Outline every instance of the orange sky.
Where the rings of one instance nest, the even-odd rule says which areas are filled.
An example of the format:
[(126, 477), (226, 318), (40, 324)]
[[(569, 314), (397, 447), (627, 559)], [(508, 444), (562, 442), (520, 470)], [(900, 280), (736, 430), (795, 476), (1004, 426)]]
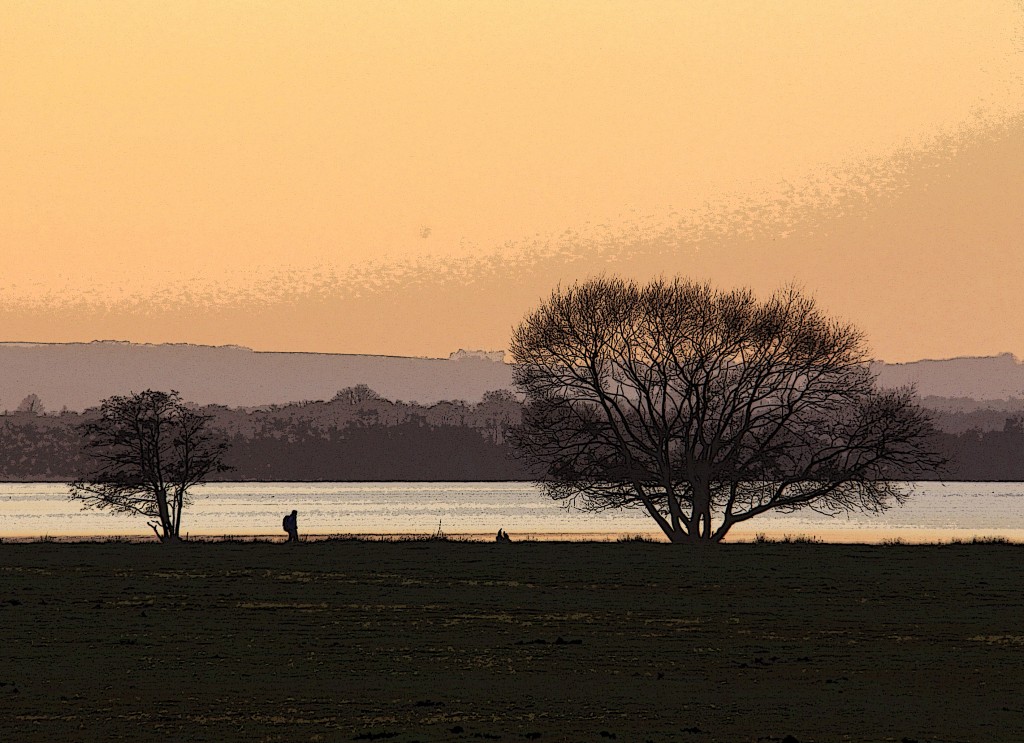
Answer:
[(557, 2), (226, 2), (7, 2), (0, 8), (0, 340), (66, 341), (114, 338), (145, 342), (237, 343), (260, 349), (442, 356), (459, 347), (503, 349), (512, 325), (556, 284), (605, 272), (644, 277), (679, 273), (767, 292), (794, 279), (815, 293), (825, 307), (864, 328), (876, 356), (892, 361), (1011, 351), (1024, 356), (1024, 15), (1017, 2)]

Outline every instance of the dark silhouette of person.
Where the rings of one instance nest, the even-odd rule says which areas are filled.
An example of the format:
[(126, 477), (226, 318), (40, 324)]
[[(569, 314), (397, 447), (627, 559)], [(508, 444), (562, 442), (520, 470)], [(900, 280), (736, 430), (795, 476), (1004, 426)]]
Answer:
[(288, 534), (287, 542), (298, 542), (299, 540), (297, 525), (297, 510), (293, 510), (290, 514), (285, 516), (283, 520), (283, 528)]
[(512, 541), (507, 533), (503, 529), (499, 529), (496, 538), (496, 542), (510, 542)]

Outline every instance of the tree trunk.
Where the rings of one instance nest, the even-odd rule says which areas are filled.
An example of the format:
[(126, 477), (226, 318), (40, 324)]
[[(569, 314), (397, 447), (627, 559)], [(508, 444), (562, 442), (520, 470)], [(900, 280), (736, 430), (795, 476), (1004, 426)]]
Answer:
[(711, 494), (709, 485), (698, 478), (697, 480), (691, 482), (693, 493), (693, 501), (690, 516), (687, 520), (688, 528), (687, 543), (696, 544), (712, 544), (711, 501)]
[[(644, 499), (645, 505), (671, 543), (678, 544), (714, 544), (719, 541), (712, 527), (710, 488), (696, 483), (693, 487), (694, 495), (694, 503), (688, 516), (682, 512), (676, 495), (667, 488), (667, 493), (669, 500), (670, 520), (660, 517), (650, 500)], [(643, 491), (639, 484), (634, 483), (635, 490), (643, 497)]]
[(180, 518), (176, 520), (172, 511), (173, 505), (168, 504), (166, 491), (158, 491), (154, 494), (157, 503), (160, 531), (157, 536), (162, 544), (180, 543), (180, 535)]

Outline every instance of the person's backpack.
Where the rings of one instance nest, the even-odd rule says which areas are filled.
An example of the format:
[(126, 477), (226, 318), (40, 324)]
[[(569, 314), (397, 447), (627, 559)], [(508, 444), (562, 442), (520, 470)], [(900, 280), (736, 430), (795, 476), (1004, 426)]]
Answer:
[(284, 532), (285, 531), (289, 531), (289, 519), (290, 517), (286, 515), (283, 519), (282, 524)]

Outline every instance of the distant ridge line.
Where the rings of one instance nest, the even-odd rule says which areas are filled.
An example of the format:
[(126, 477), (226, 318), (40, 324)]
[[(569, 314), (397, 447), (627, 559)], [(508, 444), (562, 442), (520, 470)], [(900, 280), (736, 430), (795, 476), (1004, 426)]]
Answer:
[[(430, 405), (445, 399), (477, 402), (490, 390), (512, 389), (512, 368), (501, 351), (456, 351), (447, 358), (303, 351), (260, 351), (238, 345), (208, 345), (188, 343), (140, 343), (112, 340), (97, 340), (86, 342), (41, 343), (21, 341), (0, 341), (0, 410), (14, 410), (28, 394), (37, 394), (49, 411), (83, 410), (112, 395), (147, 389), (177, 389), (190, 403), (250, 407), (331, 398), (340, 390), (363, 383), (384, 397)], [(871, 365), (883, 387), (915, 386), (920, 397), (967, 398), (978, 402), (1024, 398), (1024, 366), (1012, 352), (991, 356), (971, 356), (892, 363), (876, 361)]]
[(988, 360), (1011, 360), (1015, 363), (1020, 364), (1022, 363), (1018, 357), (1013, 352), (1003, 352), (998, 354), (988, 356), (980, 355), (969, 355), (952, 357), (944, 359), (938, 359), (928, 358), (910, 361), (900, 362), (888, 362), (878, 359), (871, 362), (877, 364), (883, 364), (887, 366), (903, 366), (930, 363), (939, 363), (961, 361)]
[(511, 366), (487, 356), (504, 352), (458, 351), (450, 359), (318, 352), (258, 351), (237, 345), (217, 346), (184, 343), (144, 344), (116, 341), (93, 341), (74, 343), (0, 342), (0, 410), (13, 410), (28, 394), (38, 394), (47, 410), (83, 410), (112, 395), (147, 389), (177, 389), (186, 400), (202, 405), (217, 404), (233, 407), (252, 407), (301, 401), (331, 399), (339, 390), (363, 383), (384, 397), (429, 405), (446, 399), (478, 402), (487, 391), (512, 388)]
[(350, 357), (359, 357), (430, 360), (447, 361), (445, 357), (415, 356), (403, 356), (392, 354), (375, 354), (328, 352), (324, 351), (295, 351), (259, 350), (246, 346), (235, 344), (201, 344), (185, 342), (170, 342), (156, 343), (138, 342), (107, 339), (87, 341), (42, 342), (24, 341), (0, 341), (0, 347), (42, 347), (59, 346), (63, 347), (105, 345), (121, 347), (128, 346), (138, 348), (157, 348), (166, 347), (208, 349), (225, 349), (250, 352), (257, 354), (289, 354)]

